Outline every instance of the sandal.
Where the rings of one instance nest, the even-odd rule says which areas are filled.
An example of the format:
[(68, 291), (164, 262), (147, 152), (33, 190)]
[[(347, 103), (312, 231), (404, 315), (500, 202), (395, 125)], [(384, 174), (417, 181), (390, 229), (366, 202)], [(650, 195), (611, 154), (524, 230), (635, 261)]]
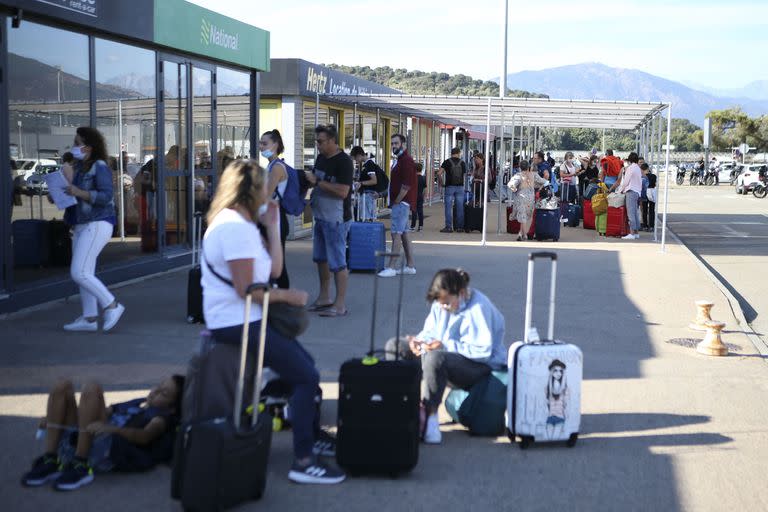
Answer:
[(341, 312), (340, 312), (335, 308), (331, 307), (321, 312), (320, 312), (319, 316), (324, 317), (331, 318), (348, 316), (349, 312), (348, 308)]
[(307, 311), (310, 312), (318, 312), (325, 311), (333, 307), (333, 303), (324, 304), (320, 304), (314, 303), (313, 304), (307, 307)]

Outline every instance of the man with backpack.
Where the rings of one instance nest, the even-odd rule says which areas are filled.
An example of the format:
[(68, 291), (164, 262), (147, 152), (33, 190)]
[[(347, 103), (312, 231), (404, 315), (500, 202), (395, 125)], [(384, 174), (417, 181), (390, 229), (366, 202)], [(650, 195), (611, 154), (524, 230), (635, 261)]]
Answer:
[(456, 221), (457, 231), (463, 231), (464, 225), (464, 177), (467, 171), (465, 162), (460, 159), (461, 150), (458, 146), (451, 150), (451, 157), (443, 162), (439, 170), (441, 182), (444, 188), (445, 227), (440, 231), (444, 233), (452, 233), (454, 224), (453, 214), (454, 204), (456, 209)]
[(388, 191), (389, 180), (386, 174), (360, 146), (356, 146), (351, 149), (350, 155), (356, 164), (361, 167), (359, 175), (358, 182), (362, 207), (361, 221), (372, 221), (376, 220), (375, 202), (382, 192)]

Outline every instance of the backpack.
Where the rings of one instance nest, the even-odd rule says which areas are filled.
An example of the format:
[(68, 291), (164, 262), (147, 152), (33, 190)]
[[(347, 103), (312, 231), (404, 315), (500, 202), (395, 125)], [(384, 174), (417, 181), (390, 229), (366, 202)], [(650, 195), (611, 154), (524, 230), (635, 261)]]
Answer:
[(373, 163), (377, 182), (374, 189), (379, 195), (383, 195), (387, 193), (389, 189), (389, 179), (383, 169), (374, 162)]
[(592, 196), (591, 201), (592, 210), (595, 215), (601, 215), (607, 213), (608, 207), (608, 190), (604, 183), (598, 184), (599, 190)]
[(457, 161), (450, 159), (451, 163), (451, 167), (448, 174), (445, 186), (464, 186), (463, 167), (463, 163), (460, 159)]
[(454, 389), (447, 396), (445, 402), (446, 409), (453, 420), (469, 428), (470, 434), (480, 436), (496, 436), (501, 434), (505, 427), (505, 414), (507, 403), (507, 385), (508, 375), (506, 371), (494, 371), (485, 378), (474, 384), (469, 391), (461, 389)]
[[(288, 214), (296, 216), (303, 214), (306, 206), (306, 195), (308, 188), (308, 184), (304, 175), (299, 173), (282, 159), (279, 159), (286, 169), (287, 177), (287, 184), (283, 195), (281, 196), (276, 188), (275, 195), (280, 199), (280, 204)], [(279, 160), (275, 160), (268, 165), (270, 170), (274, 162)]]

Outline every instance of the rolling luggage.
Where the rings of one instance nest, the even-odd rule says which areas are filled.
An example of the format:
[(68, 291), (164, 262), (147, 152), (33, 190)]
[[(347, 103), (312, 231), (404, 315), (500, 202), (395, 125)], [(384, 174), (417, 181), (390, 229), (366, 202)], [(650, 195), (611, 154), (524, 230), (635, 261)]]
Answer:
[(535, 211), (535, 238), (539, 241), (551, 239), (555, 242), (559, 240), (560, 234), (560, 230), (559, 209), (543, 209), (537, 208)]
[[(508, 436), (513, 443), (520, 437), (520, 447), (525, 449), (533, 442), (545, 442), (564, 441), (571, 447), (577, 443), (580, 425), (580, 406), (583, 359), (581, 350), (577, 347), (554, 338), (557, 254), (549, 252), (529, 253), (524, 339), (511, 345), (508, 354), (508, 363), (510, 382), (508, 386), (507, 419)], [(552, 263), (551, 280), (549, 290), (549, 306), (548, 333), (546, 340), (539, 340), (537, 331), (532, 325), (533, 272), (535, 259), (550, 259)]]
[(591, 201), (587, 199), (584, 199), (582, 204), (583, 222), (583, 228), (595, 230), (595, 215), (592, 209)]
[(582, 212), (582, 208), (581, 205), (573, 204), (569, 204), (567, 209), (566, 220), (567, 218), (566, 225), (569, 227), (578, 227)]
[[(420, 361), (400, 360), (398, 350), (394, 360), (380, 360), (375, 356), (374, 343), (378, 288), (378, 277), (374, 277), (370, 349), (366, 357), (348, 360), (342, 364), (339, 377), (338, 411), (336, 456), (338, 464), (352, 475), (376, 473), (394, 475), (409, 471), (415, 467), (418, 461), (420, 437), (420, 385), (422, 373)], [(404, 274), (400, 274), (395, 338), (399, 343)], [(377, 256), (398, 256), (390, 253), (377, 253)]]
[(47, 266), (50, 261), (50, 226), (47, 221), (39, 219), (20, 219), (12, 222), (13, 251), (15, 266)]
[[(365, 215), (363, 212), (360, 222), (352, 222), (350, 225), (348, 245), (349, 246), (348, 259), (347, 263), (350, 270), (369, 271), (377, 271), (382, 269), (384, 265), (383, 258), (376, 257), (376, 252), (384, 252), (386, 249), (386, 237), (384, 224), (380, 222), (366, 222)], [(358, 210), (364, 212), (364, 207)], [(362, 200), (357, 203), (362, 205)]]
[[(515, 235), (519, 234), (521, 226), (519, 222), (515, 219), (513, 207), (507, 207), (507, 233)], [(528, 238), (533, 238), (535, 233), (535, 215), (527, 234)]]
[[(269, 286), (265, 284), (251, 284), (246, 291), (245, 313), (241, 343), (238, 372), (232, 417), (197, 418), (182, 424), (173, 467), (171, 495), (180, 500), (184, 510), (197, 511), (222, 510), (246, 501), (258, 499), (262, 496), (266, 486), (267, 462), (271, 444), (272, 420), (268, 414), (260, 414), (259, 402), (260, 397), (269, 302)], [(263, 310), (253, 390), (253, 407), (248, 427), (242, 427), (242, 418), (248, 344), (249, 316), (252, 302), (251, 293), (256, 289), (264, 289)], [(204, 391), (217, 387), (209, 382)]]
[(464, 217), (465, 223), (464, 228), (467, 233), (475, 230), (482, 232), (483, 228), (484, 208), (482, 191), (483, 193), (482, 182), (474, 182), (473, 189), (472, 200), (464, 204)]
[(192, 258), (192, 267), (189, 271), (188, 276), (187, 299), (187, 321), (190, 323), (204, 323), (203, 306), (203, 293), (201, 281), (201, 258), (200, 258), (202, 247), (202, 213), (196, 211), (193, 237)]
[(621, 207), (617, 208), (613, 207), (609, 207), (606, 217), (607, 217), (605, 235), (613, 237), (623, 237), (629, 233), (628, 219), (626, 213), (626, 207)]
[(72, 240), (70, 230), (70, 226), (61, 220), (51, 220), (49, 223), (49, 231), (50, 239), (49, 243), (50, 251), (50, 264), (54, 266), (70, 266), (72, 259)]

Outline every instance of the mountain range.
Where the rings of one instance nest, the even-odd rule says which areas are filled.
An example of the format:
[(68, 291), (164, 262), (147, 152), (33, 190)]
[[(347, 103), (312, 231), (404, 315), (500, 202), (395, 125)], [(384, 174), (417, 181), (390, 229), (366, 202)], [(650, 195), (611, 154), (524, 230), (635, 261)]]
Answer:
[[(512, 89), (522, 89), (545, 94), (552, 98), (560, 98), (672, 102), (672, 117), (687, 119), (700, 127), (708, 111), (740, 106), (749, 115), (756, 116), (768, 113), (768, 81), (754, 82), (742, 90), (716, 91), (697, 90), (685, 84), (660, 77), (636, 69), (616, 68), (598, 63), (584, 63), (533, 71), (523, 71), (507, 75), (507, 86)], [(498, 83), (499, 78), (492, 79)]]

